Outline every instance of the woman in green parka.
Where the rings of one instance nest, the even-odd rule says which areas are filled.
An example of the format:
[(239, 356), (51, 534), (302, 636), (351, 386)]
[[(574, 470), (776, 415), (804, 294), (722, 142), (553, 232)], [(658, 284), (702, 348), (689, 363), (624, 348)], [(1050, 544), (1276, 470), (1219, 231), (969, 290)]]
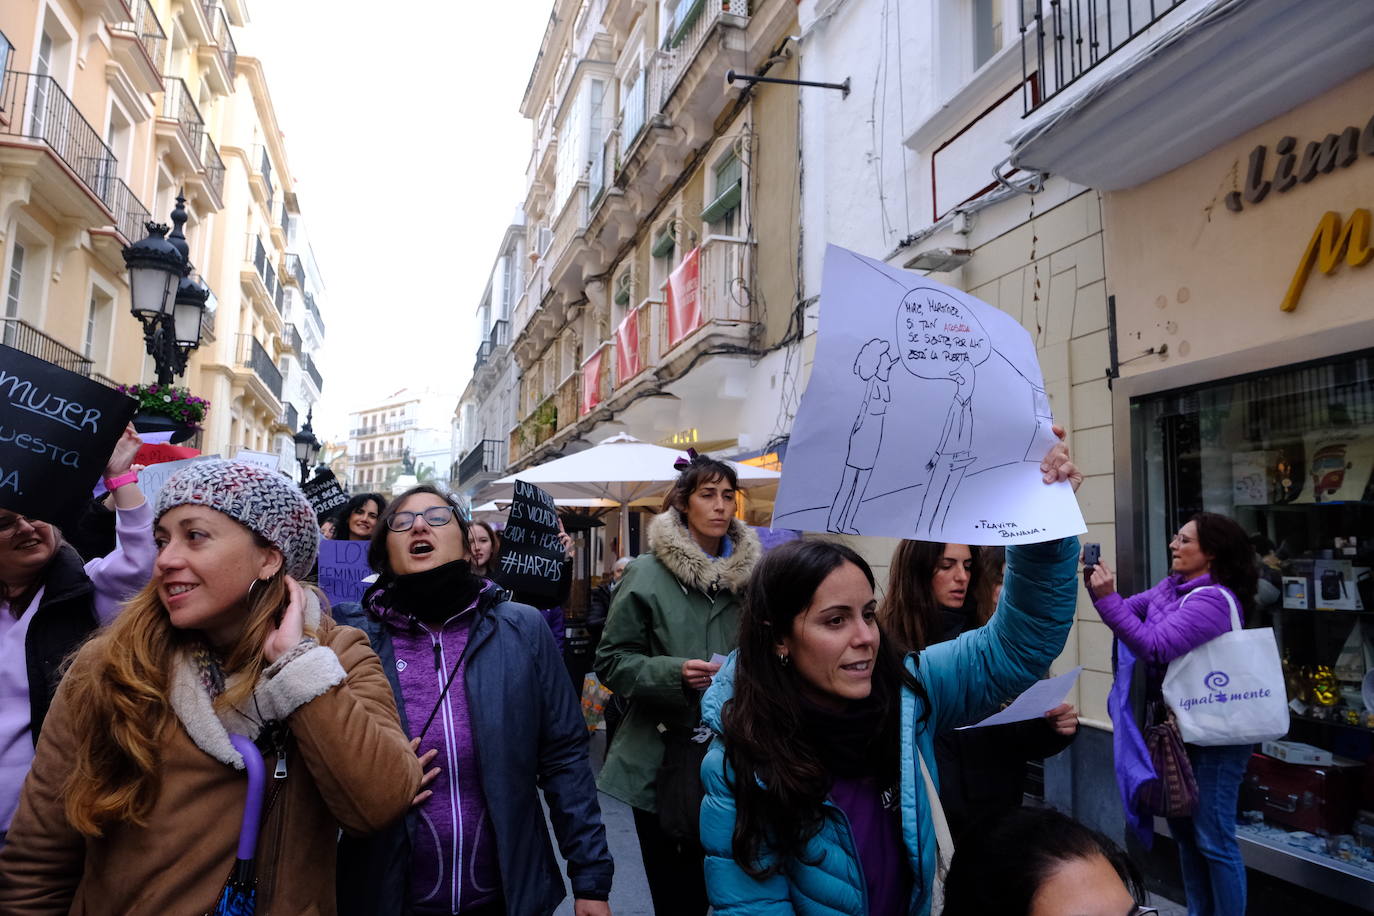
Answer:
[(736, 646), (741, 595), (762, 552), (752, 528), (735, 518), (737, 478), (731, 465), (690, 452), (676, 463), (679, 475), (648, 531), (649, 551), (630, 563), (614, 596), (593, 667), (603, 684), (629, 701), (629, 712), (616, 733), (597, 783), (600, 790), (632, 806), (646, 876), (657, 916), (705, 914), (708, 904), (703, 873), (703, 852), (698, 843), (669, 835), (659, 822), (656, 792), (658, 771), (664, 757), (665, 737), (695, 728), (700, 720), (700, 696), (720, 666), (711, 657), (730, 653)]

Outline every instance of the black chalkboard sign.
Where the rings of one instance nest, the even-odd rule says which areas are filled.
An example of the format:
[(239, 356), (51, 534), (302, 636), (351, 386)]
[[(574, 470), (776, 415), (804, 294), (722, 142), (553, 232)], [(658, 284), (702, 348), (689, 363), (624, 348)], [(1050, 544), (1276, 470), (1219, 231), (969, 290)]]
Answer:
[(8, 346), (0, 345), (0, 508), (61, 525), (74, 523), (103, 471), (113, 448), (137, 409), (136, 400), (88, 378)]
[(554, 597), (560, 592), (562, 576), (568, 571), (561, 542), (557, 511), (553, 498), (536, 486), (517, 480), (514, 484), (514, 494), (506, 526), (502, 532), (499, 562), (502, 585), (518, 594), (523, 592)]
[(338, 512), (348, 502), (348, 497), (338, 483), (333, 471), (325, 470), (300, 488), (317, 513), (317, 519), (322, 521)]

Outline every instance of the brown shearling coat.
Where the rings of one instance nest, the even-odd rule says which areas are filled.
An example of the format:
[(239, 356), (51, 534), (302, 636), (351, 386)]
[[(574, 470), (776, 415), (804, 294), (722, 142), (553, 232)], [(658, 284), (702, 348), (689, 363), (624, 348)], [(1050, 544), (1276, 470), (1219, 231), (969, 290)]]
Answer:
[[(244, 774), (212, 756), (202, 720), (198, 742), (187, 729), (183, 707), (162, 748), (163, 783), (146, 826), (119, 825), (108, 829), (104, 838), (88, 839), (67, 824), (60, 792), (75, 745), (65, 682), (56, 695), (0, 859), (0, 913), (30, 916), (97, 914), (198, 916), (210, 910), (233, 866), (247, 784)], [(405, 813), (418, 789), (422, 770), (400, 727), (393, 696), (378, 659), (361, 630), (321, 620), (317, 639), (342, 665), (342, 679), (288, 714), (287, 776), (263, 823), (258, 845), (258, 916), (332, 916), (335, 912), (335, 848), (339, 828), (358, 835), (377, 831)], [(273, 798), (275, 756), (268, 753), (266, 796)], [(316, 676), (323, 666), (339, 671), (327, 654), (314, 658)], [(89, 652), (82, 651), (74, 665), (90, 664)], [(283, 673), (310, 657), (309, 653), (281, 669)]]

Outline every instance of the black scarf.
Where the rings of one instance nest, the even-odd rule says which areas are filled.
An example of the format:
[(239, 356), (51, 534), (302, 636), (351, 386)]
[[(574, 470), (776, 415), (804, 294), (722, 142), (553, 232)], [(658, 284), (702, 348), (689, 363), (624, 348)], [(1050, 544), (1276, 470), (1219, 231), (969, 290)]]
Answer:
[(427, 623), (442, 621), (471, 606), (485, 584), (485, 580), (473, 574), (467, 559), (453, 561), (426, 571), (393, 577), (389, 585), (386, 601), (396, 610)]
[(803, 735), (815, 750), (827, 771), (834, 777), (845, 778), (882, 777), (891, 771), (891, 762), (885, 759), (895, 754), (896, 748), (883, 747), (884, 688), (875, 676), (869, 697), (849, 703), (844, 711), (834, 711), (821, 707), (801, 694), (800, 701)]

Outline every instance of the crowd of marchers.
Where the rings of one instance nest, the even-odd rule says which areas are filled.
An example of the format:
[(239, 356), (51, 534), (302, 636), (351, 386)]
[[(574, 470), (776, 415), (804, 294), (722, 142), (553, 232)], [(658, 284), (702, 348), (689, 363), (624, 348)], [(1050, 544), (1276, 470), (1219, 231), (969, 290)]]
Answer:
[[(1033, 720), (964, 731), (1043, 677), (1064, 649), (1082, 582), (1077, 538), (994, 549), (906, 540), (895, 550), (881, 597), (870, 564), (837, 539), (805, 537), (768, 550), (737, 516), (737, 477), (730, 463), (691, 454), (647, 529), (647, 549), (592, 592), (593, 671), (612, 696), (607, 757), (594, 776), (587, 723), (561, 650), (566, 594), (530, 595), (502, 584), (499, 530), (467, 517), (463, 500), (427, 484), (393, 498), (361, 493), (322, 529), (309, 502), (289, 479), (248, 463), (202, 460), (172, 475), (149, 505), (137, 485), (138, 437), (130, 428), (107, 461), (107, 492), (71, 530), (0, 508), (0, 914), (551, 914), (571, 892), (575, 916), (609, 916), (614, 871), (597, 791), (629, 805), (656, 914), (723, 914), (1128, 916), (1150, 911), (1136, 865), (1107, 838), (1050, 809), (1022, 806), (1026, 763), (1062, 752), (1078, 732), (1078, 712), (1066, 703)], [(1148, 592), (1123, 599), (1105, 562), (1091, 567), (1086, 584), (1103, 619), (1146, 672), (1134, 682), (1156, 704), (1167, 663), (1228, 630), (1231, 601), (1250, 611), (1256, 586), (1244, 533), (1229, 519), (1202, 514), (1175, 536), (1173, 573)], [(1199, 796), (1192, 812), (1173, 817), (1191, 913), (1237, 916), (1245, 911), (1245, 876), (1235, 839), (1236, 798), (1247, 747), (1188, 747)], [(321, 535), (364, 541), (374, 578), (359, 602), (330, 606), (311, 582)], [(1045, 485), (1083, 480), (1062, 441), (1041, 462)]]

